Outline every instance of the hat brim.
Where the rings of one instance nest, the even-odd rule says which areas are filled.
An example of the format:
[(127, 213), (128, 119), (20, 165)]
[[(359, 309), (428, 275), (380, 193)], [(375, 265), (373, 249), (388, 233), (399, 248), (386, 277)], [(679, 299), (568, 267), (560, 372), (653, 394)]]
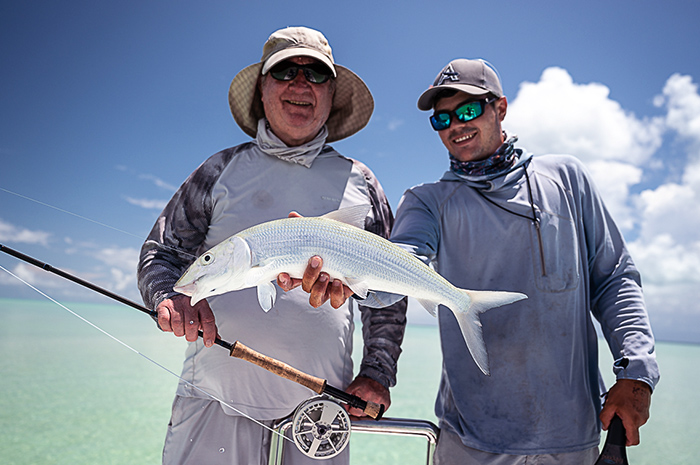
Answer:
[[(335, 92), (329, 117), (326, 123), (328, 131), (327, 143), (343, 139), (358, 132), (368, 124), (374, 108), (374, 100), (368, 88), (361, 78), (347, 68), (336, 64), (335, 69), (337, 74)], [(262, 63), (256, 63), (241, 70), (232, 80), (229, 90), (229, 105), (235, 121), (244, 132), (255, 139), (257, 133), (257, 124), (259, 119), (265, 116), (264, 111), (257, 84), (258, 79), (261, 75)]]
[(421, 94), (417, 103), (418, 108), (423, 111), (428, 111), (432, 109), (436, 94), (445, 89), (451, 89), (463, 92), (470, 95), (479, 96), (490, 93), (490, 91), (476, 86), (464, 84), (445, 84), (438, 86), (432, 86)]
[(287, 59), (295, 57), (310, 57), (322, 63), (330, 69), (333, 73), (333, 77), (337, 77), (337, 74), (334, 63), (328, 58), (328, 56), (318, 51), (304, 47), (292, 47), (278, 52), (274, 54), (264, 62), (262, 69), (262, 74), (267, 74), (268, 71), (277, 64)]

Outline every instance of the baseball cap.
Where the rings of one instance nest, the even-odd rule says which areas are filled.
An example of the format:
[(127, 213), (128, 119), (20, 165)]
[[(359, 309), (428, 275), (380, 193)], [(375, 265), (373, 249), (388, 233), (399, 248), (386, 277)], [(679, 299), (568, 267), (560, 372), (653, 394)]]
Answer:
[(483, 59), (455, 59), (442, 69), (430, 87), (422, 93), (418, 100), (417, 105), (420, 110), (427, 111), (432, 109), (436, 95), (443, 89), (452, 89), (476, 96), (491, 94), (498, 98), (503, 96), (502, 86), (496, 70)]

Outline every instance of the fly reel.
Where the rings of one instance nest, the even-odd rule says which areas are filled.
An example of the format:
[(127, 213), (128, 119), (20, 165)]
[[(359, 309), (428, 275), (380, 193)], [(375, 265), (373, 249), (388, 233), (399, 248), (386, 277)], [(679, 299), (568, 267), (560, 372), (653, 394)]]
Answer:
[(341, 405), (325, 396), (320, 396), (309, 399), (297, 407), (292, 420), (292, 436), (297, 447), (304, 455), (316, 459), (328, 459), (336, 456), (342, 452), (349, 442), (351, 423), (349, 415)]

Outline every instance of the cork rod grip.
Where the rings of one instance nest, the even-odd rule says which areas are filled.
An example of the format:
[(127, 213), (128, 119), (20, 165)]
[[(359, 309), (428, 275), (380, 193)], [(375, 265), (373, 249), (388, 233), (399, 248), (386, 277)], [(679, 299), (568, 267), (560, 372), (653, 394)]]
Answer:
[(230, 353), (232, 357), (238, 358), (254, 364), (283, 378), (293, 381), (306, 387), (319, 394), (323, 393), (326, 387), (326, 380), (309, 375), (298, 370), (285, 363), (262, 354), (252, 349), (237, 341), (233, 345)]

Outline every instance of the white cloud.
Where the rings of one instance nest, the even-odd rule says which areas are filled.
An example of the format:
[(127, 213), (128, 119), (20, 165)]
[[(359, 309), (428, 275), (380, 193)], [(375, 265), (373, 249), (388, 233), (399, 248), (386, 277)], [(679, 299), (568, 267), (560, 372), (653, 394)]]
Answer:
[(521, 84), (517, 96), (509, 106), (504, 126), (508, 131), (520, 135), (526, 148), (536, 154), (553, 153), (565, 153), (573, 155), (587, 162), (602, 160), (626, 162), (638, 165), (644, 163), (661, 146), (663, 126), (661, 118), (639, 119), (622, 108), (619, 103), (609, 98), (609, 89), (600, 83), (576, 84), (566, 70), (556, 67), (545, 69), (538, 83), (525, 82)]
[[(504, 126), (508, 132), (519, 134), (522, 146), (536, 154), (553, 153), (570, 153), (585, 162), (618, 225), (627, 233), (634, 228), (635, 238), (629, 245), (634, 260), (641, 272), (650, 315), (664, 315), (657, 322), (667, 336), (700, 317), (700, 308), (696, 295), (700, 282), (700, 97), (697, 86), (689, 76), (674, 74), (667, 81), (660, 95), (655, 98), (655, 104), (666, 111), (666, 116), (640, 119), (609, 98), (609, 88), (598, 83), (576, 84), (566, 70), (550, 67), (543, 72), (539, 82), (522, 84), (516, 97), (509, 106)], [(669, 168), (672, 163), (680, 163), (680, 175), (636, 194), (633, 187), (644, 181), (657, 178), (664, 172), (679, 174)], [(667, 155), (669, 148), (662, 146), (665, 134), (676, 151), (680, 148), (680, 161)], [(700, 342), (700, 331), (685, 328), (684, 336)]]
[(132, 248), (106, 248), (98, 251), (93, 254), (94, 258), (105, 264), (109, 267), (109, 276), (102, 276), (102, 279), (106, 282), (105, 286), (109, 289), (115, 292), (122, 292), (136, 289), (136, 271), (139, 255), (139, 250)]
[(157, 177), (153, 175), (143, 174), (138, 177), (150, 181), (156, 186), (162, 189), (167, 190), (174, 193), (177, 189), (176, 187)]
[(606, 206), (620, 228), (624, 231), (631, 231), (637, 223), (637, 215), (629, 201), (630, 193), (630, 187), (640, 182), (643, 172), (641, 168), (629, 164), (612, 161), (594, 161), (587, 165), (590, 172), (605, 200)]
[(0, 241), (7, 242), (12, 242), (32, 244), (40, 244), (46, 246), (48, 246), (49, 239), (51, 238), (51, 233), (42, 231), (34, 231), (16, 226), (0, 219)]
[(404, 124), (404, 120), (396, 119), (391, 119), (388, 124), (388, 130), (390, 131), (394, 131), (400, 127)]
[(158, 210), (159, 211), (164, 209), (167, 204), (168, 200), (146, 199), (138, 199), (131, 197), (125, 197), (126, 201), (131, 204), (146, 209)]
[(675, 74), (668, 79), (663, 91), (663, 95), (658, 97), (655, 101), (658, 106), (666, 105), (667, 109), (666, 123), (668, 127), (677, 131), (680, 136), (694, 140), (695, 143), (700, 143), (700, 96), (698, 93), (698, 86), (692, 82), (692, 77)]
[(675, 74), (668, 79), (661, 96), (657, 97), (656, 103), (667, 108), (666, 124), (688, 148), (686, 166), (680, 182), (663, 184), (642, 192), (635, 201), (641, 216), (639, 238), (630, 246), (644, 279), (649, 306), (664, 314), (700, 314), (696, 293), (700, 283), (700, 98), (697, 87), (688, 76)]

